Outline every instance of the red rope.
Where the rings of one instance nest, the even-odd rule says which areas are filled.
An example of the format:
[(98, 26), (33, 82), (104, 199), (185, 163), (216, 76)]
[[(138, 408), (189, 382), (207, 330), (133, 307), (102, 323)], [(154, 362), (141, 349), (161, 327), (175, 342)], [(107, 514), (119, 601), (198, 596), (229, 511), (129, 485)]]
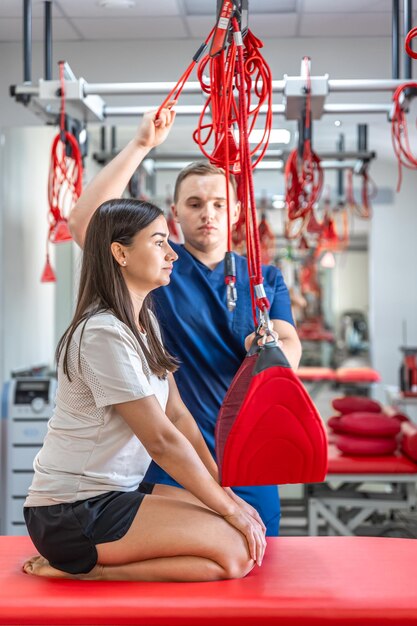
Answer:
[[(242, 157), (241, 170), (242, 180), (247, 182), (247, 186), (249, 199), (248, 208), (248, 217), (250, 217), (250, 228), (248, 220), (246, 232), (247, 244), (248, 266), (249, 272), (253, 271), (252, 287), (255, 292), (254, 298), (257, 306), (261, 311), (270, 309), (270, 304), (265, 294), (260, 293), (256, 293), (257, 289), (263, 285), (263, 278), (261, 264), (261, 252), (259, 231), (257, 221), (256, 203), (253, 178), (253, 166), (251, 163), (251, 154), (249, 144), (248, 119), (248, 114), (246, 106), (246, 91), (250, 92), (252, 82), (246, 83), (245, 89), (245, 75), (243, 45), (237, 45), (238, 56), (237, 63), (238, 71), (236, 75), (239, 93), (240, 115), (240, 125), (241, 135), (240, 148)], [(240, 33), (239, 25), (236, 18), (232, 18), (232, 24), (234, 33)], [(255, 325), (257, 321), (255, 316)]]
[(48, 193), (49, 213), (48, 218), (49, 226), (47, 240), (47, 259), (46, 266), (53, 272), (49, 262), (48, 242), (56, 243), (70, 240), (71, 236), (67, 224), (67, 217), (73, 206), (80, 196), (82, 191), (82, 157), (77, 140), (65, 127), (65, 95), (64, 62), (59, 62), (59, 68), (61, 88), (60, 132), (56, 135), (52, 144), (50, 166), (48, 180)]
[(372, 210), (371, 199), (376, 196), (377, 190), (376, 186), (369, 174), (366, 167), (362, 174), (361, 205), (357, 203), (354, 196), (353, 183), (353, 172), (350, 168), (347, 173), (346, 202), (348, 206), (355, 214), (364, 219), (370, 219), (372, 216)]
[[(290, 154), (285, 165), (285, 189), (287, 217), (286, 236), (291, 239), (298, 238), (308, 222), (314, 206), (320, 197), (324, 178), (318, 155), (312, 150), (310, 137), (311, 123), (311, 79), (308, 67), (309, 59), (305, 56), (303, 60), (306, 65), (306, 100), (305, 123), (306, 138), (303, 147), (302, 163), (299, 164), (298, 150), (294, 149)], [(294, 229), (289, 222), (299, 219), (299, 228)]]
[(417, 59), (417, 51), (413, 51), (411, 47), (411, 43), (413, 39), (417, 37), (417, 27), (413, 27), (407, 35), (405, 39), (405, 48), (408, 55), (414, 59)]
[(392, 116), (391, 132), (393, 147), (398, 163), (398, 176), (397, 191), (400, 191), (402, 180), (402, 166), (406, 167), (410, 169), (417, 169), (417, 156), (412, 153), (409, 141), (406, 115), (402, 105), (402, 100), (404, 95), (404, 91), (408, 89), (417, 89), (417, 83), (413, 82), (408, 82), (398, 87), (393, 95), (394, 109)]
[(61, 89), (60, 132), (55, 136), (51, 150), (51, 158), (49, 174), (48, 196), (51, 220), (49, 236), (51, 236), (54, 228), (58, 221), (65, 220), (74, 203), (78, 200), (82, 190), (82, 158), (78, 143), (75, 137), (65, 129), (65, 94), (64, 63), (60, 61), (59, 65)]
[[(232, 229), (231, 225), (230, 206), (230, 162), (228, 132), (229, 130), (226, 126), (228, 115), (228, 106), (230, 102), (230, 99), (225, 65), (224, 50), (222, 50), (219, 56), (222, 82), (223, 120), (223, 133), (225, 137), (224, 145), (225, 149), (225, 158), (226, 196), (227, 218), (227, 225), (228, 231), (227, 246), (228, 252), (232, 252), (232, 237), (231, 233)], [(226, 282), (230, 283), (234, 279), (230, 276), (226, 276)]]
[[(201, 151), (210, 162), (219, 167), (224, 166), (224, 149), (223, 142), (229, 141), (229, 147), (235, 143), (232, 130), (234, 125), (240, 126), (240, 106), (233, 94), (235, 83), (236, 45), (234, 39), (228, 46), (224, 61), (225, 74), (223, 74), (219, 55), (213, 58), (207, 55), (200, 62), (197, 74), (201, 87), (207, 98), (193, 136)], [(262, 108), (265, 104), (267, 108), (261, 139), (250, 152), (252, 170), (261, 161), (266, 151), (272, 126), (272, 77), (271, 70), (259, 51), (263, 44), (249, 30), (244, 39), (244, 55), (243, 74), (246, 87), (244, 91), (248, 121), (248, 134), (257, 126), (258, 117)], [(236, 173), (240, 171), (240, 155), (236, 145), (233, 154), (229, 154), (231, 172)], [(224, 79), (226, 84), (227, 106), (222, 101), (222, 91), (220, 87)], [(206, 83), (203, 76), (209, 65), (210, 85)], [(210, 151), (207, 146), (208, 142), (214, 138), (214, 148)], [(252, 82), (254, 86), (253, 90), (257, 99), (256, 103), (252, 103)], [(211, 120), (205, 121), (209, 109), (211, 113)]]
[(161, 110), (167, 106), (168, 102), (178, 99), (181, 93), (184, 86), (192, 72), (195, 66), (199, 59), (199, 55), (201, 50), (205, 48), (213, 33), (215, 29), (214, 26), (203, 45), (200, 49), (194, 56), (193, 60), (189, 66), (185, 71), (174, 87), (168, 95), (160, 106), (158, 110), (156, 116), (156, 120), (159, 117)]
[[(197, 74), (202, 90), (207, 96), (193, 137), (205, 157), (216, 166), (224, 168), (226, 175), (226, 195), (228, 218), (228, 255), (232, 252), (232, 233), (230, 211), (230, 174), (239, 174), (238, 187), (238, 198), (241, 203), (242, 211), (238, 222), (241, 229), (238, 239), (242, 242), (242, 231), (246, 228), (246, 239), (249, 275), (251, 284), (251, 294), (255, 324), (257, 324), (256, 305), (262, 311), (268, 309), (270, 305), (263, 291), (262, 283), (261, 254), (253, 179), (253, 170), (263, 157), (267, 149), (272, 123), (272, 76), (269, 67), (258, 50), (264, 45), (248, 30), (243, 42), (237, 18), (231, 18), (235, 37), (227, 46), (214, 56), (207, 54), (200, 60), (195, 57), (174, 88), (166, 98), (158, 110), (157, 117), (162, 108), (171, 100), (178, 98), (184, 85), (198, 60)], [(261, 108), (265, 105), (268, 107), (261, 139), (251, 151), (249, 144), (249, 134), (255, 128)], [(234, 287), (236, 278), (231, 271), (225, 278), (227, 285)], [(239, 132), (239, 146), (233, 131), (236, 126)], [(204, 77), (204, 73), (209, 74), (210, 80), (208, 85)], [(213, 29), (205, 42), (207, 44), (215, 29)], [(210, 106), (211, 119), (206, 121)], [(209, 140), (214, 145), (210, 150), (208, 146)], [(233, 262), (226, 266), (232, 268)], [(252, 84), (255, 101), (252, 96)]]

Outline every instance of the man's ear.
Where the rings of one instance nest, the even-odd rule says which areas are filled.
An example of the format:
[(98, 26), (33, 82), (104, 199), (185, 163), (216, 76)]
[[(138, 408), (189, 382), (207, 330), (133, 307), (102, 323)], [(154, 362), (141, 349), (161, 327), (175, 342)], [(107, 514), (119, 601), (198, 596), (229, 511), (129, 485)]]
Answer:
[(175, 204), (173, 204), (175, 203), (171, 204), (171, 210), (175, 221), (178, 222), (179, 222), (178, 216), (178, 212)]
[(236, 224), (239, 218), (241, 209), (241, 203), (238, 201), (235, 205), (233, 209), (233, 212), (231, 217), (231, 221), (232, 225)]

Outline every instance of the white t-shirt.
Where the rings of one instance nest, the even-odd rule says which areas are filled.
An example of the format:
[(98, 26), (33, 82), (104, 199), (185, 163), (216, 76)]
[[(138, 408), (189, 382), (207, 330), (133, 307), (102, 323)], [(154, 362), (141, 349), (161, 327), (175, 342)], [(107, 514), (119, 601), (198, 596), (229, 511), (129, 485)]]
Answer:
[[(58, 386), (54, 413), (48, 424), (48, 431), (42, 448), (35, 458), (34, 467), (35, 475), (24, 506), (41, 506), (87, 499), (111, 491), (128, 491), (137, 489), (150, 464), (151, 458), (144, 447), (112, 405), (154, 395), (165, 412), (168, 395), (168, 381), (151, 374), (146, 360), (138, 341), (129, 328), (109, 312), (102, 312), (91, 317), (85, 325), (81, 340), (81, 368), (78, 364), (80, 338), (84, 323), (78, 326), (71, 340), (69, 352), (69, 372), (73, 381), (69, 381), (62, 368), (62, 354), (58, 366)], [(157, 321), (153, 318), (158, 334)]]

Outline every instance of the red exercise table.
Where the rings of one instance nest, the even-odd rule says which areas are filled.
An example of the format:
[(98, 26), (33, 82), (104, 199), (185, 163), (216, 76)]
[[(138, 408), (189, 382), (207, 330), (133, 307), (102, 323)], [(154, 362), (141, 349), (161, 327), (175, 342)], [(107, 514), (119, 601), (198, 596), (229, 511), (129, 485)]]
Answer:
[(21, 570), (22, 562), (35, 552), (28, 537), (0, 537), (0, 624), (10, 626), (127, 625), (150, 626), (260, 626), (267, 625), (288, 626), (417, 626), (417, 541), (402, 539), (347, 537), (286, 537), (269, 539), (263, 566), (255, 569), (245, 579), (207, 583), (166, 583), (90, 582), (42, 579), (25, 575)]
[(307, 510), (309, 535), (317, 535), (323, 532), (323, 526), (327, 527), (326, 535), (330, 532), (346, 536), (361, 534), (361, 530), (375, 514), (386, 516), (409, 512), (417, 507), (417, 464), (399, 452), (393, 455), (360, 457), (343, 454), (334, 445), (330, 445), (328, 453), (328, 472), (324, 482), (310, 485), (308, 489)]

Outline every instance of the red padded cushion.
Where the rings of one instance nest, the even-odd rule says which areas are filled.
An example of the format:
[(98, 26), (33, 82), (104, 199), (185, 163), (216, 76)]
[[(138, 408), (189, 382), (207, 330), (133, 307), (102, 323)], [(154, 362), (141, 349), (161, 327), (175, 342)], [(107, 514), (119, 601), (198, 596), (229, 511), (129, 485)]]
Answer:
[(361, 412), (346, 414), (339, 418), (337, 425), (338, 432), (366, 437), (394, 437), (400, 433), (401, 425), (398, 420), (395, 420), (390, 417), (381, 414)]
[(379, 382), (381, 378), (379, 373), (371, 368), (365, 367), (363, 368), (338, 368), (336, 371), (336, 378), (338, 382), (343, 383), (366, 383)]
[(307, 366), (305, 367), (299, 367), (296, 371), (296, 373), (300, 379), (307, 382), (310, 381), (319, 381), (323, 380), (334, 381), (336, 377), (335, 371), (333, 369), (326, 367), (319, 367)]
[(215, 434), (217, 460), (222, 486), (275, 485), (279, 484), (317, 482), (324, 480), (327, 469), (327, 437), (323, 422), (305, 388), (288, 363), (279, 347), (264, 347), (258, 354), (247, 355), (235, 376), (226, 395), (218, 416)]
[[(355, 474), (412, 474), (417, 475), (417, 464), (403, 454), (396, 451), (391, 455), (381, 456), (350, 456), (341, 452), (335, 445), (329, 444), (329, 454), (328, 477), (334, 474), (338, 475)], [(335, 440), (339, 435), (334, 435)]]
[(403, 422), (401, 425), (401, 434), (400, 445), (401, 449), (408, 457), (417, 462), (417, 426), (410, 422)]
[(327, 424), (328, 426), (333, 432), (338, 433), (344, 433), (343, 429), (341, 429), (340, 425), (340, 421), (341, 417), (339, 416), (333, 416), (328, 419)]
[(379, 403), (369, 398), (360, 396), (347, 396), (336, 398), (332, 401), (333, 408), (343, 414), (352, 413), (359, 411), (372, 412), (376, 413), (381, 412), (382, 408)]
[(338, 434), (335, 439), (336, 446), (344, 453), (353, 456), (379, 456), (390, 455), (397, 449), (397, 441), (392, 438), (383, 438), (357, 437), (350, 435)]

